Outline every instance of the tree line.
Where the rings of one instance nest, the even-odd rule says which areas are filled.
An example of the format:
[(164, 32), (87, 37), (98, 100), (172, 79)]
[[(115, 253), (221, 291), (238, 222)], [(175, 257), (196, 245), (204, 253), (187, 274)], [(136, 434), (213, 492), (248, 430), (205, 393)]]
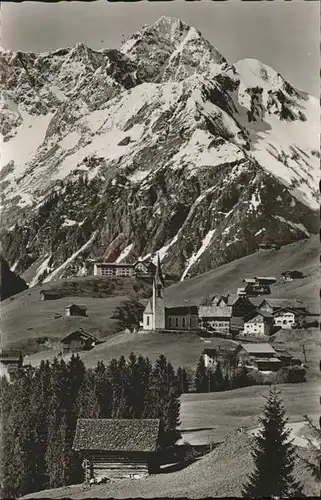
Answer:
[(61, 359), (55, 359), (52, 363), (42, 361), (39, 367), (28, 367), (16, 375), (16, 379), (11, 384), (4, 376), (0, 381), (1, 425), (2, 454), (0, 458), (1, 490), (2, 498), (11, 498), (42, 490), (81, 482), (83, 478), (81, 459), (72, 449), (77, 418), (160, 418), (160, 449), (166, 449), (174, 445), (181, 435), (178, 430), (180, 406), (179, 397), (182, 391), (182, 380), (179, 381), (173, 367), (161, 354), (153, 365), (148, 358), (131, 354), (127, 360), (122, 356), (118, 359), (112, 359), (107, 366), (100, 361), (94, 369), (87, 369), (79, 356), (73, 355), (68, 363)]

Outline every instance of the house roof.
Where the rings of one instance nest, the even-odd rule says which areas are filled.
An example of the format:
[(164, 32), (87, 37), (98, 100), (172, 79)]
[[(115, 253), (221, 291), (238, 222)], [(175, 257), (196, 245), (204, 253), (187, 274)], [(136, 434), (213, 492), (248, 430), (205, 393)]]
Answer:
[(193, 314), (197, 315), (198, 313), (198, 311), (197, 306), (193, 305), (189, 306), (190, 305), (182, 306), (169, 307), (165, 307), (166, 312), (167, 314), (171, 314), (186, 315)]
[(276, 354), (276, 352), (272, 346), (270, 344), (266, 343), (248, 343), (250, 344), (244, 343), (240, 343), (240, 345), (244, 350), (250, 354), (255, 354), (253, 355), (265, 353)]
[(135, 452), (152, 452), (156, 450), (160, 422), (159, 419), (78, 419), (73, 446), (73, 450), (90, 450)]
[(256, 276), (255, 279), (257, 281), (272, 281), (276, 282), (278, 280), (275, 277), (271, 276)]
[(271, 307), (276, 308), (289, 307), (289, 308), (293, 307), (298, 308), (305, 308), (303, 302), (297, 299), (272, 298), (268, 297), (268, 298), (257, 297), (255, 298), (250, 298), (251, 303), (256, 306), (260, 306), (263, 301), (266, 301)]
[(80, 305), (73, 303), (69, 305), (64, 309), (72, 308), (70, 307), (76, 307), (82, 310), (87, 310), (87, 307), (84, 305)]
[(249, 321), (249, 320), (253, 319), (258, 316), (262, 316), (262, 317), (267, 319), (271, 319), (273, 318), (273, 314), (268, 312), (259, 310), (260, 309), (255, 309), (246, 315), (244, 318), (245, 321)]
[(127, 268), (132, 268), (135, 266), (132, 264), (124, 263), (110, 262), (112, 263), (106, 262), (102, 262), (96, 261), (95, 264), (96, 266), (103, 267), (108, 267)]
[(61, 292), (57, 291), (59, 290), (51, 289), (41, 289), (40, 292), (40, 294), (59, 296), (61, 295)]
[(97, 340), (94, 336), (86, 332), (81, 328), (78, 329), (71, 332), (62, 339), (61, 340), (62, 343), (69, 343), (67, 342), (71, 341), (72, 337), (76, 336), (77, 334), (82, 337), (84, 337), (88, 339), (92, 339), (93, 341)]
[(244, 278), (243, 281), (243, 283), (254, 283), (252, 284), (256, 283), (256, 280), (253, 278)]
[(265, 362), (274, 363), (281, 363), (281, 360), (275, 357), (271, 358), (255, 358), (255, 362), (262, 362), (267, 363)]

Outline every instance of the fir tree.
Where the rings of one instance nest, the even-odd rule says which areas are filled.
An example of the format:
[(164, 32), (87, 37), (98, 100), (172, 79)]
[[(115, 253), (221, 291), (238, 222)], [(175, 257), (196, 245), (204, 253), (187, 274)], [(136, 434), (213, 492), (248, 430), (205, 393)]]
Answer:
[(161, 419), (160, 446), (163, 448), (173, 446), (180, 437), (180, 432), (176, 429), (179, 425), (179, 419), (180, 407), (179, 392), (177, 388), (177, 381), (174, 370), (171, 364), (167, 362), (165, 355), (160, 355), (155, 363), (150, 386), (150, 391), (152, 403), (148, 417), (159, 418)]
[(295, 449), (291, 442), (289, 442), (289, 435), (290, 431), (285, 428), (286, 421), (285, 412), (279, 392), (275, 387), (271, 387), (260, 422), (262, 428), (254, 439), (252, 454), (255, 466), (253, 473), (249, 476), (248, 481), (244, 486), (242, 492), (243, 496), (250, 498), (270, 497), (295, 497), (302, 495), (302, 488), (299, 482), (293, 478), (293, 472), (295, 456)]
[(219, 362), (218, 362), (214, 373), (215, 383), (215, 390), (213, 387), (212, 392), (213, 390), (218, 391), (223, 391), (225, 388), (225, 381), (221, 366)]
[(203, 356), (200, 356), (197, 366), (195, 376), (195, 385), (196, 391), (201, 393), (208, 392), (209, 392), (209, 373), (205, 366), (205, 364)]
[(95, 371), (95, 377), (96, 383), (95, 387), (96, 397), (98, 402), (99, 408), (99, 418), (110, 418), (112, 409), (112, 387), (110, 382), (108, 376), (107, 370), (103, 362), (99, 361), (97, 364)]
[(87, 369), (84, 379), (78, 393), (77, 400), (77, 414), (78, 418), (98, 418), (100, 413), (100, 409), (98, 400), (96, 392), (96, 374), (93, 370)]
[(187, 373), (185, 368), (179, 367), (177, 371), (176, 377), (178, 382), (178, 387), (180, 394), (188, 393), (189, 391), (189, 385)]

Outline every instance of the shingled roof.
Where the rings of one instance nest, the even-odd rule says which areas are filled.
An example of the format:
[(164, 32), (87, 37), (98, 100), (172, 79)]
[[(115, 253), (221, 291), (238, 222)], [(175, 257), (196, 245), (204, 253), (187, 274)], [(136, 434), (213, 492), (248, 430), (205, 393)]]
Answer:
[(156, 450), (160, 422), (159, 419), (78, 419), (73, 446), (74, 450), (124, 451), (129, 452), (152, 452)]

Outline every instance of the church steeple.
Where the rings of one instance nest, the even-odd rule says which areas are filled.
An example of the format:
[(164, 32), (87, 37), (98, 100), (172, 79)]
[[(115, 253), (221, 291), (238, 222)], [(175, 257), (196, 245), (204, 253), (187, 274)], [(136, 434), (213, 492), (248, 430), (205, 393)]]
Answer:
[(153, 330), (161, 329), (165, 329), (165, 313), (164, 290), (164, 280), (162, 272), (160, 258), (158, 253), (157, 255), (156, 264), (156, 268), (153, 283), (153, 298), (152, 302), (153, 316)]

